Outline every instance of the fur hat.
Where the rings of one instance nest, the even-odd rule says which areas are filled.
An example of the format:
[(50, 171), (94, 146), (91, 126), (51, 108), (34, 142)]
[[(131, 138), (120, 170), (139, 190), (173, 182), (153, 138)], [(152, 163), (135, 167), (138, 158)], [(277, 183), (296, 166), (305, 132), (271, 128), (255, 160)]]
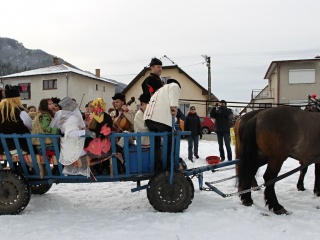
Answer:
[(17, 86), (6, 85), (5, 88), (5, 98), (11, 98), (20, 97), (20, 88), (21, 87)]
[(167, 84), (174, 83), (176, 83), (180, 88), (181, 90), (181, 85), (180, 84), (177, 80), (173, 79), (168, 79), (167, 82)]
[(162, 63), (161, 60), (160, 60), (156, 58), (152, 58), (150, 64), (149, 63), (150, 67), (156, 65), (161, 65), (162, 67)]
[(140, 102), (147, 103), (149, 103), (150, 97), (146, 94), (142, 93), (144, 94), (141, 94), (139, 98)]
[(224, 100), (220, 100), (220, 103), (223, 103), (226, 107), (227, 103), (225, 100)]
[(53, 103), (59, 104), (60, 100), (60, 98), (54, 97), (51, 98), (51, 99)]
[(69, 97), (66, 97), (62, 99), (58, 104), (61, 106), (62, 110), (70, 111), (74, 111), (78, 106), (78, 103), (73, 100)]
[(117, 93), (114, 95), (115, 96), (111, 98), (114, 100), (115, 100), (119, 99), (123, 101), (125, 100), (125, 95), (121, 93)]
[(104, 113), (106, 108), (106, 104), (104, 100), (102, 98), (98, 98), (94, 100), (91, 105), (92, 109), (92, 114), (94, 119), (99, 123), (101, 123), (104, 119)]

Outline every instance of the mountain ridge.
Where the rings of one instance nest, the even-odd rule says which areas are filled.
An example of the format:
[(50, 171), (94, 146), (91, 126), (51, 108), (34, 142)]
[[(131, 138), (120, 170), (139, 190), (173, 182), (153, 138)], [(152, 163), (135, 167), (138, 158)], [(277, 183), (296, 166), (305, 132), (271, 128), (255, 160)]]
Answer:
[[(4, 76), (25, 71), (46, 67), (53, 65), (53, 60), (55, 56), (48, 53), (40, 49), (28, 49), (24, 47), (23, 43), (17, 41), (17, 40), (5, 37), (0, 37), (0, 76)], [(120, 93), (127, 85), (119, 82), (115, 80), (118, 84), (115, 91)], [(74, 68), (79, 69), (75, 66), (71, 64), (63, 59), (58, 57), (59, 64), (65, 64)]]

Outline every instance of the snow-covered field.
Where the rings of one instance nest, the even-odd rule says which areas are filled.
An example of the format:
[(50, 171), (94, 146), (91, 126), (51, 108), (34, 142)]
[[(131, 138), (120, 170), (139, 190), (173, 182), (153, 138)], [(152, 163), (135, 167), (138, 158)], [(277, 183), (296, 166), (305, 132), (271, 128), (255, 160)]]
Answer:
[[(148, 201), (145, 190), (131, 194), (131, 188), (135, 187), (135, 183), (128, 182), (82, 184), (64, 184), (54, 185), (49, 192), (41, 196), (33, 195), (27, 208), (20, 215), (10, 216), (0, 216), (0, 240), (18, 240), (27, 239), (31, 240), (66, 239), (144, 239), (151, 240), (156, 239), (175, 240), (190, 239), (194, 240), (215, 239), (221, 240), (228, 239), (246, 240), (251, 239), (267, 240), (272, 239), (290, 240), (295, 239), (318, 239), (320, 232), (320, 198), (313, 196), (314, 167), (310, 166), (305, 181), (306, 191), (300, 192), (296, 191), (297, 173), (277, 183), (276, 190), (279, 201), (292, 215), (278, 216), (265, 207), (262, 191), (253, 192), (254, 205), (250, 207), (243, 206), (237, 196), (224, 199), (213, 192), (199, 190), (197, 179), (192, 179), (195, 186), (195, 196), (193, 202), (184, 213), (162, 213), (155, 211)], [(199, 158), (195, 163), (187, 162), (189, 168), (206, 165), (205, 157), (212, 155), (218, 155), (218, 144), (214, 141), (200, 140)], [(234, 175), (234, 170), (213, 173), (204, 172), (205, 181), (213, 181)], [(235, 180), (215, 184), (221, 190), (226, 193), (232, 193), (236, 191)], [(285, 162), (282, 173), (299, 166), (297, 161), (290, 159)], [(181, 140), (181, 157), (187, 160), (187, 141)], [(258, 175), (259, 184), (263, 183), (262, 176), (265, 168), (261, 168)]]

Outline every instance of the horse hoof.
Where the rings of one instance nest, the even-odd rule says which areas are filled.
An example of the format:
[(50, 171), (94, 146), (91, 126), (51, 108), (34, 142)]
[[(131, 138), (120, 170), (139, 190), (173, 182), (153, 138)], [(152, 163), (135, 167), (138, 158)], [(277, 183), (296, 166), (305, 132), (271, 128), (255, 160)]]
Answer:
[(283, 208), (282, 208), (278, 210), (274, 210), (274, 213), (278, 215), (285, 215), (283, 214), (288, 215), (289, 215), (289, 212)]
[(297, 187), (298, 191), (305, 191), (306, 190), (302, 184), (297, 184)]
[(245, 206), (251, 206), (253, 204), (253, 200), (249, 200), (246, 199), (242, 200), (242, 204)]
[(314, 194), (318, 197), (320, 197), (320, 191), (316, 190), (314, 190)]

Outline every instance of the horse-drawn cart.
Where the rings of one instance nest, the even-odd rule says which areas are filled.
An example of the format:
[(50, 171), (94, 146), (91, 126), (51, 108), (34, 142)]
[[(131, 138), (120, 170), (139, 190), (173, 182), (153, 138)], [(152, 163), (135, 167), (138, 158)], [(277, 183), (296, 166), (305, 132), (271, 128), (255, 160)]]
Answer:
[[(215, 165), (210, 165), (192, 169), (181, 169), (179, 156), (180, 150), (180, 138), (191, 133), (178, 131), (173, 133), (113, 133), (110, 135), (112, 154), (108, 160), (110, 168), (108, 173), (98, 174), (90, 177), (79, 175), (64, 175), (62, 171), (64, 167), (59, 161), (59, 143), (60, 135), (29, 134), (0, 134), (0, 140), (4, 150), (4, 154), (0, 156), (0, 215), (11, 214), (17, 214), (26, 208), (30, 200), (32, 194), (43, 194), (50, 190), (53, 183), (87, 183), (104, 182), (131, 181), (136, 182), (137, 186), (130, 191), (134, 192), (146, 189), (149, 202), (156, 210), (163, 212), (180, 212), (188, 208), (192, 201), (194, 196), (194, 186), (191, 180), (191, 176), (197, 176), (199, 180), (199, 188), (203, 191), (203, 172), (208, 171), (213, 171), (217, 168), (235, 164), (236, 160), (222, 163)], [(174, 149), (172, 148), (170, 161), (167, 163), (166, 157), (162, 158), (161, 170), (156, 168), (155, 155), (155, 137), (162, 137), (163, 141), (162, 146), (162, 156), (167, 156), (168, 146), (168, 137), (172, 138)], [(45, 152), (40, 155), (35, 152), (31, 142), (32, 138), (39, 138), (42, 149), (45, 149), (45, 138), (51, 138), (53, 143), (55, 155), (51, 156), (46, 156)], [(120, 137), (124, 137), (124, 151), (125, 168), (124, 172), (119, 172), (119, 163), (116, 157), (116, 139)], [(150, 148), (146, 149), (141, 147), (141, 136), (150, 136)], [(14, 141), (16, 148), (15, 154), (9, 151), (7, 144), (7, 140)], [(20, 141), (26, 141), (28, 146), (28, 153), (24, 152), (20, 150)], [(135, 145), (129, 145), (129, 138), (135, 138)], [(207, 184), (211, 190), (219, 193), (219, 190), (208, 184)], [(87, 164), (80, 161), (74, 164), (83, 165)]]

